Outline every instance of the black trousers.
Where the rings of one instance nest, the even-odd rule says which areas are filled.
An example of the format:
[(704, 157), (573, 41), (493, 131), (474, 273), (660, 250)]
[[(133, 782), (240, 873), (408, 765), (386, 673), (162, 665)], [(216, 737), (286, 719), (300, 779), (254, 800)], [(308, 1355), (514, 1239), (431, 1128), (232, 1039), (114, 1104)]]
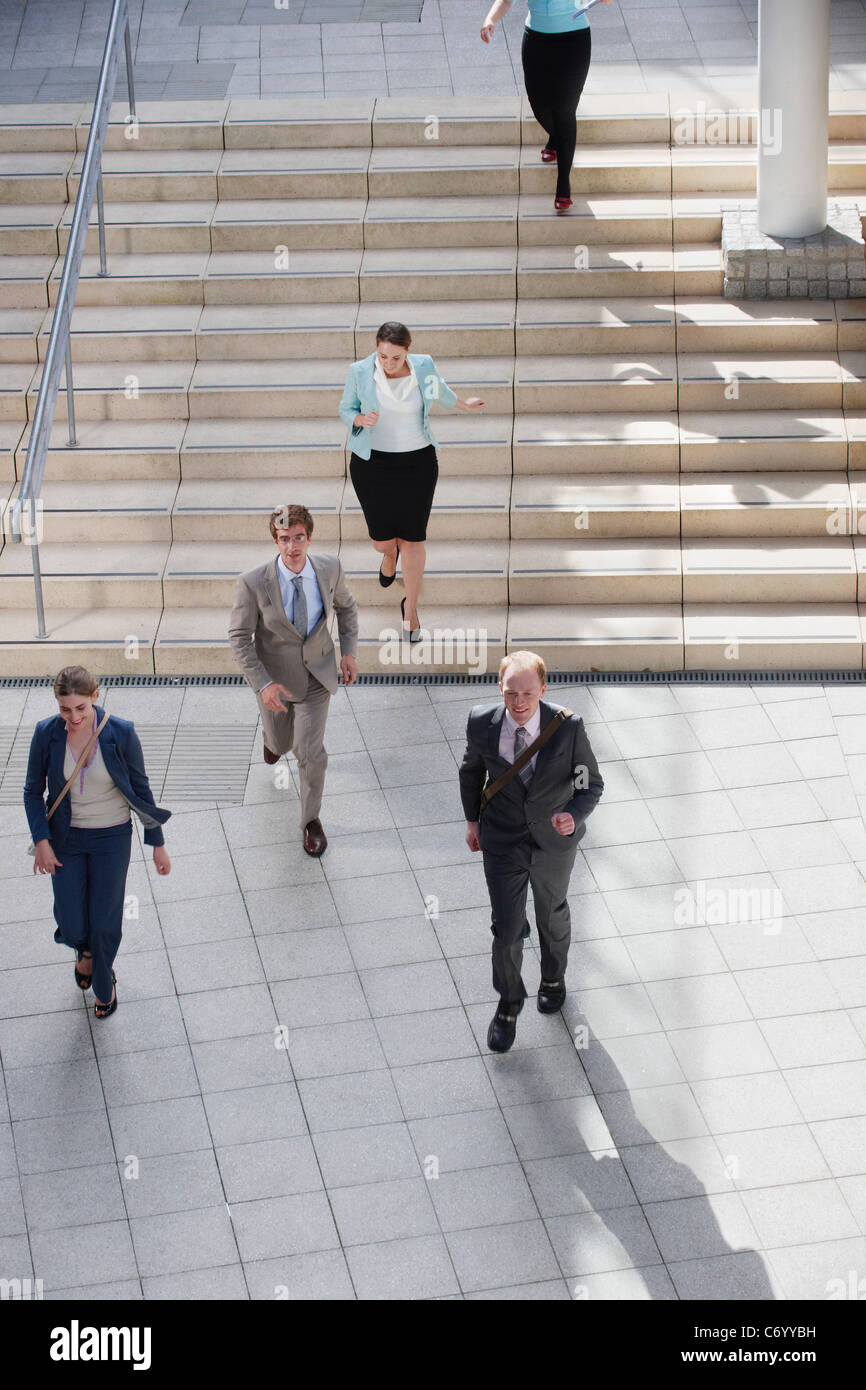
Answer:
[(491, 902), (493, 943), (492, 948), (493, 985), (503, 1001), (516, 1004), (527, 995), (521, 973), (524, 939), (530, 934), (526, 914), (527, 891), (531, 886), (540, 947), (541, 978), (549, 983), (564, 979), (571, 933), (567, 895), (577, 847), (571, 852), (555, 852), (539, 847), (527, 832), (523, 841), (506, 855), (495, 855), (483, 849), (484, 870)]
[(557, 150), (557, 175), (556, 196), (570, 197), (570, 175), (576, 143), (576, 111), (587, 78), (591, 54), (591, 29), (587, 28), (554, 34), (542, 33), (525, 28), (522, 43), (522, 59), (526, 91), (534, 116), (547, 134), (549, 145)]

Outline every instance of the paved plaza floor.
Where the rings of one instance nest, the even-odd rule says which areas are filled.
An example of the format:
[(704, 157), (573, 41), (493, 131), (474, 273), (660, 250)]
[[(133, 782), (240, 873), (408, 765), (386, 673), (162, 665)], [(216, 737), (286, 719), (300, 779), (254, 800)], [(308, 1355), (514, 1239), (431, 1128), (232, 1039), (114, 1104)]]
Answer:
[[(523, 89), (520, 48), (527, 3), (517, 0), (490, 46), (483, 45), (478, 34), (489, 7), (488, 0), (354, 0), (269, 0), (129, 0), (139, 100), (247, 97), (452, 95), (509, 94)], [(754, 90), (757, 86), (757, 0), (616, 0), (591, 12), (593, 56), (586, 92)], [(111, 0), (0, 0), (0, 100), (13, 103), (85, 100), (94, 97)], [(831, 0), (831, 87), (848, 90), (866, 86), (866, 4), (861, 0)]]
[[(456, 776), (469, 706), (496, 695), (491, 685), (363, 686), (337, 692), (327, 729), (330, 758), (322, 820), (331, 842), (321, 861), (306, 857), (299, 842), (297, 789), (289, 764), (264, 766), (250, 691), (216, 687), (110, 690), (106, 707), (136, 721), (157, 763), (156, 730), (180, 747), (184, 730), (234, 732), (249, 772), (234, 804), (176, 799), (166, 835), (173, 872), (159, 879), (135, 842), (115, 1016), (100, 1024), (74, 984), (71, 955), (53, 943), (49, 883), (32, 875), (21, 803), (0, 805), (0, 1060), (0, 1275), (43, 1280), (44, 1298), (827, 1299), (866, 1266), (866, 960), (863, 927), (866, 910), (866, 685), (685, 685), (586, 685), (550, 689), (583, 717), (607, 787), (580, 847), (572, 883), (573, 941), (563, 1015), (537, 1014), (538, 955), (530, 946), (524, 977), (530, 994), (510, 1054), (489, 1055), (484, 1038), (492, 1010), (489, 915), (481, 863), (466, 849)], [(45, 689), (0, 691), (0, 724), (18, 749), (56, 702)], [(172, 777), (171, 749), (154, 786)]]

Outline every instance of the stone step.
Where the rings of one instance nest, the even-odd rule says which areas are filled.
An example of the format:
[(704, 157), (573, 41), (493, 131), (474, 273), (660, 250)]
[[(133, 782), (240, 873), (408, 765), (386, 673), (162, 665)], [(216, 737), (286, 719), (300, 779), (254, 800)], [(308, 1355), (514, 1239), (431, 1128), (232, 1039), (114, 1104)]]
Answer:
[(27, 255), (3, 256), (0, 262), (0, 309), (28, 309), (45, 307), (48, 303), (48, 282), (57, 261), (56, 256)]
[(672, 303), (662, 302), (662, 296), (651, 298), (521, 298), (516, 303), (516, 351), (523, 355), (626, 352), (669, 353), (676, 351), (676, 310)]
[(58, 225), (66, 205), (59, 202), (42, 204), (0, 204), (0, 257), (24, 256), (39, 256), (56, 257), (58, 250)]
[(684, 537), (682, 544), (683, 601), (701, 603), (854, 603), (857, 598), (857, 566), (851, 537), (825, 536), (821, 538), (710, 538)]
[[(104, 148), (108, 151), (128, 151), (132, 148), (143, 151), (180, 151), (197, 150), (220, 151), (224, 148), (223, 128), (229, 111), (229, 100), (137, 101), (135, 122), (131, 122), (128, 103), (125, 99), (117, 99), (111, 104)], [(90, 131), (91, 107), (86, 107), (76, 126), (77, 149), (85, 150)], [(118, 75), (117, 95), (126, 93), (125, 72), (121, 65)]]
[[(765, 351), (775, 353), (794, 351), (833, 353), (842, 343), (838, 340), (841, 323), (837, 323), (837, 306), (832, 300), (814, 301), (735, 301), (713, 296), (692, 297), (678, 294), (675, 307), (677, 349), (681, 352), (714, 352)], [(844, 343), (844, 347), (860, 346), (854, 340)], [(844, 301), (838, 301), (838, 308), (841, 312)], [(866, 347), (866, 330), (862, 342)]]
[(38, 360), (37, 347), (37, 336), (45, 315), (43, 309), (0, 309), (0, 364), (15, 363), (34, 363)]
[(514, 399), (516, 412), (620, 411), (675, 411), (677, 403), (677, 359), (673, 354), (647, 353), (641, 357), (625, 354), (603, 356), (576, 355), (518, 356), (514, 365)]
[(713, 246), (682, 246), (672, 249), (650, 244), (646, 246), (532, 246), (518, 251), (517, 290), (519, 298), (551, 297), (626, 296), (689, 294), (720, 294), (723, 286), (721, 250)]
[(734, 411), (838, 408), (843, 405), (843, 381), (846, 395), (850, 390), (852, 406), (859, 404), (854, 387), (857, 354), (838, 356), (834, 353), (716, 353), (680, 352), (677, 358), (679, 406), (682, 411)]
[(23, 153), (0, 153), (0, 204), (27, 204), (66, 203), (68, 194), (68, 178), (73, 165), (74, 155), (70, 152), (55, 151), (39, 152), (28, 151)]
[(680, 537), (679, 482), (677, 474), (637, 474), (625, 479), (622, 475), (597, 473), (584, 476), (540, 475), (514, 477), (511, 499), (511, 536), (515, 541), (547, 538), (580, 542), (600, 537), (663, 536)]
[(41, 490), (43, 535), (46, 546), (112, 545), (127, 536), (133, 544), (172, 541), (172, 510), (178, 490), (177, 480), (111, 480), (87, 481), (77, 478), (67, 481), (46, 480)]
[(97, 673), (149, 674), (154, 673), (154, 642), (163, 617), (161, 602), (151, 607), (97, 607), (85, 605), (78, 609), (51, 604), (46, 607), (45, 616), (48, 640), (38, 640), (31, 580), (29, 594), (17, 608), (7, 598), (3, 613), (3, 626), (0, 638), (0, 657), (4, 676), (44, 676), (73, 664), (82, 664)]
[[(142, 150), (128, 148), (104, 151), (102, 162), (104, 196), (107, 203), (147, 201), (164, 201), (168, 202), (216, 200), (218, 196), (218, 174), (224, 155), (222, 150), (192, 150), (188, 149)], [(79, 152), (74, 158), (68, 177), (69, 199), (72, 203), (77, 196), (84, 153)]]
[(681, 603), (557, 603), (511, 604), (508, 611), (508, 649), (529, 648), (543, 656), (549, 670), (607, 671), (682, 670), (684, 665), (683, 619)]
[[(72, 363), (86, 362), (161, 361), (180, 361), (194, 363), (197, 353), (197, 328), (202, 312), (200, 306), (192, 304), (131, 305), (98, 306), (76, 305), (71, 318)], [(54, 312), (45, 315), (39, 338), (40, 359), (45, 360)]]
[(6, 421), (0, 420), (0, 479), (5, 484), (10, 485), (17, 477), (15, 458), (25, 427), (23, 421)]
[(36, 368), (28, 363), (11, 362), (4, 364), (0, 378), (0, 421), (9, 422), (26, 421), (28, 417), (27, 396)]
[[(365, 241), (369, 205), (365, 196), (344, 198), (234, 199), (218, 201), (214, 207), (210, 230), (211, 249), (216, 252), (256, 252), (274, 254), (275, 247), (284, 246), (291, 251), (305, 251), (312, 244), (319, 250), (361, 250), (369, 241)], [(485, 219), (484, 225), (492, 224), (492, 219)]]
[(76, 148), (76, 126), (82, 114), (83, 106), (81, 102), (49, 103), (0, 104), (0, 153), (26, 155), (38, 152), (45, 153), (74, 152)]
[(316, 541), (338, 546), (341, 533), (341, 509), (347, 484), (343, 477), (290, 479), (276, 477), (238, 480), (190, 478), (185, 477), (180, 485), (172, 512), (172, 532), (175, 542), (211, 543), (206, 548), (213, 552), (213, 542), (230, 545), (234, 543), (255, 544), (265, 548), (272, 544), (268, 531), (267, 521), (271, 512), (289, 503), (303, 501), (314, 516)]
[[(46, 458), (46, 480), (59, 482), (81, 481), (152, 480), (178, 479), (180, 475), (180, 449), (188, 423), (186, 419), (83, 420), (76, 415), (76, 447), (67, 447), (68, 427), (65, 419), (55, 421), (51, 431)], [(18, 443), (16, 458), (17, 476), (22, 477), (29, 437), (29, 425)]]
[(540, 411), (531, 413), (517, 413), (514, 418), (513, 461), (515, 479), (522, 475), (580, 475), (591, 473), (677, 472), (679, 468), (679, 432), (675, 413), (609, 411), (586, 413), (552, 413)]
[[(122, 363), (102, 362), (83, 362), (74, 369), (75, 409), (76, 420), (180, 420), (189, 414), (189, 392), (194, 369), (193, 362), (136, 360)], [(42, 369), (41, 364), (32, 375), (32, 381), (27, 391), (28, 416), (33, 419)], [(66, 390), (60, 390), (54, 419), (66, 421), (67, 417)]]
[(682, 537), (821, 537), (849, 534), (855, 504), (846, 472), (833, 472), (767, 472), (682, 475), (679, 482)]
[(753, 669), (787, 671), (810, 670), (863, 669), (863, 640), (866, 635), (866, 610), (854, 603), (810, 602), (738, 602), (723, 603), (685, 603), (682, 610), (687, 669), (749, 670)]
[(515, 295), (518, 253), (515, 247), (472, 247), (436, 248), (363, 251), (360, 269), (360, 297), (362, 301), (379, 301), (390, 298), (427, 300), (472, 299), (499, 299)]
[(858, 350), (866, 350), (866, 299), (853, 299), (835, 301), (838, 347), (841, 351)]
[(682, 595), (682, 582), (679, 538), (665, 537), (596, 538), (585, 533), (576, 534), (576, 539), (515, 540), (511, 543), (509, 563), (509, 602), (517, 605), (556, 604), (679, 603)]
[[(214, 200), (106, 202), (104, 212), (105, 238), (109, 274), (115, 274), (114, 259), (118, 256), (179, 255), (208, 254), (212, 248), (211, 227), (219, 204)], [(90, 257), (97, 257), (99, 252), (97, 210), (95, 202), (90, 214), (84, 252)], [(64, 255), (68, 245), (75, 205), (68, 205), (61, 216), (58, 233), (60, 250)]]
[(338, 147), (326, 148), (226, 149), (219, 160), (216, 189), (219, 199), (364, 198), (368, 192), (368, 171), (376, 155), (367, 148)]
[[(84, 255), (76, 295), (76, 306), (146, 306), (176, 304), (203, 304), (203, 284), (209, 257), (208, 253), (136, 255), (115, 254), (109, 260), (107, 277), (101, 277), (98, 256)], [(56, 303), (64, 263), (58, 259), (51, 272), (48, 284), (50, 304)]]
[[(793, 407), (774, 411), (711, 412), (681, 411), (679, 418), (682, 472), (792, 470), (844, 470), (848, 465), (849, 452), (854, 448), (853, 433), (858, 427), (855, 417), (840, 410), (814, 410)], [(862, 417), (858, 429), (866, 445), (866, 417)]]
[[(159, 541), (143, 541), (99, 543), (45, 543), (38, 547), (45, 607), (80, 611), (87, 608), (160, 608), (163, 602), (162, 577), (170, 546), (170, 539)], [(5, 545), (0, 555), (0, 582), (4, 596), (4, 607), (17, 608), (33, 604), (32, 560), (28, 544)]]

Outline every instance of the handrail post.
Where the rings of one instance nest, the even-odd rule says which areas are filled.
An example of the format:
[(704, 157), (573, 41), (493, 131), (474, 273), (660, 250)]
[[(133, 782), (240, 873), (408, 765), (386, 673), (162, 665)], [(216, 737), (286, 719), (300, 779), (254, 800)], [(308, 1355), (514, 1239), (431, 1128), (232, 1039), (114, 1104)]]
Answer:
[(65, 383), (68, 420), (68, 430), (67, 447), (75, 447), (78, 442), (76, 436), (74, 402), (74, 393), (71, 348), (71, 334), (67, 330), (65, 362)]
[(133, 74), (133, 62), (129, 21), (127, 17), (124, 33), (124, 40), (126, 60), (127, 80), (130, 115), (134, 120), (136, 115)]
[(33, 537), (31, 544), (32, 565), (34, 581), (38, 628), (36, 635), (37, 640), (46, 640), (48, 636), (45, 620), (43, 597), (41, 569), (39, 559), (38, 541), (34, 538), (36, 534), (34, 526)]
[(96, 186), (97, 198), (99, 250), (100, 268), (98, 273), (100, 277), (107, 276), (106, 241), (104, 213), (103, 182), (101, 162)]

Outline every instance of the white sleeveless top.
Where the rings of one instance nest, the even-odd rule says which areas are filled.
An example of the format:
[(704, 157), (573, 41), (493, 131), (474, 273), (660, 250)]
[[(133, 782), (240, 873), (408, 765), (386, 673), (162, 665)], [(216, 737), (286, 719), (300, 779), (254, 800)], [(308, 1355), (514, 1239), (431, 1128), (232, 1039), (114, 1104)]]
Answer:
[(405, 452), (426, 448), (430, 442), (423, 431), (423, 406), (420, 388), (414, 369), (410, 363), (410, 375), (389, 380), (377, 358), (374, 368), (374, 379), (379, 415), (378, 423), (370, 430), (371, 448), (387, 452)]

